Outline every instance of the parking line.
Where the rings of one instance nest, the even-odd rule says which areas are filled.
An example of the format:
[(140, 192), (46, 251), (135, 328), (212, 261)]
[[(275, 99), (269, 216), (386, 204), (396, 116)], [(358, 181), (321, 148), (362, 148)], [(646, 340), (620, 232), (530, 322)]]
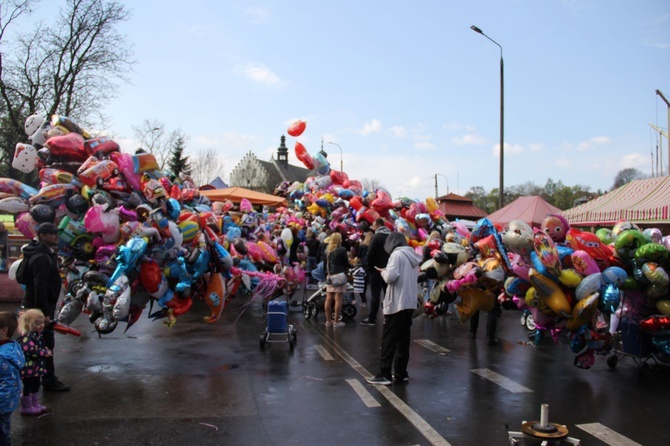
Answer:
[(445, 356), (451, 351), (427, 339), (417, 339), (413, 341), (424, 347), (441, 355), (445, 355)]
[(513, 393), (532, 393), (533, 391), (489, 369), (473, 369), (470, 371), (483, 377), (508, 390)]
[(585, 431), (591, 435), (606, 443), (610, 446), (642, 446), (642, 445), (622, 435), (599, 423), (588, 423), (586, 424), (578, 424), (577, 427)]
[(347, 379), (346, 381), (353, 389), (358, 395), (363, 402), (368, 408), (382, 407), (366, 389), (357, 379)]
[(324, 360), (328, 361), (330, 360), (334, 360), (334, 357), (321, 345), (315, 345), (314, 347)]
[[(432, 445), (441, 446), (451, 446), (451, 444), (445, 439), (417, 413), (403, 401), (399, 398), (386, 386), (375, 386), (380, 393), (419, 431)], [(374, 376), (368, 371), (335, 342), (319, 334), (325, 342), (329, 344), (345, 362), (347, 362), (351, 367), (365, 378)]]

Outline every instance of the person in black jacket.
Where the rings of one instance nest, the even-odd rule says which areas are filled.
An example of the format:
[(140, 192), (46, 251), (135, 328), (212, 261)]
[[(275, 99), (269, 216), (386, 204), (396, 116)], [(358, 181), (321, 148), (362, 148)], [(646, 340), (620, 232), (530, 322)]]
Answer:
[(369, 316), (360, 322), (361, 325), (374, 326), (376, 323), (377, 314), (379, 309), (381, 294), (386, 292), (386, 284), (381, 275), (379, 269), (385, 268), (389, 259), (389, 255), (384, 248), (385, 241), (391, 232), (384, 224), (384, 220), (378, 217), (373, 224), (373, 229), (375, 233), (372, 237), (364, 263), (369, 280), (371, 293), (369, 307)]
[[(330, 237), (330, 239), (327, 250), (327, 276), (330, 276), (341, 273), (347, 273), (351, 266), (349, 262), (346, 249), (341, 246), (342, 238), (340, 232), (334, 232)], [(326, 290), (326, 298), (324, 306), (324, 310), (326, 314), (326, 326), (341, 327), (346, 324), (338, 319), (341, 313), (343, 294), (346, 290), (347, 283), (340, 285), (334, 285), (328, 284)], [(334, 304), (334, 319), (333, 316), (333, 302)]]
[[(23, 261), (28, 262), (26, 271), (31, 279), (27, 283), (22, 305), (23, 309), (34, 308), (40, 309), (45, 316), (45, 328), (43, 332), (44, 345), (54, 353), (55, 340), (53, 326), (55, 322), (55, 312), (62, 285), (56, 252), (59, 241), (58, 229), (53, 223), (41, 223), (37, 229), (37, 239), (31, 241), (29, 245), (23, 248)], [(43, 390), (54, 391), (64, 391), (69, 390), (70, 386), (64, 384), (55, 376), (54, 356), (44, 359), (46, 372), (42, 379)]]

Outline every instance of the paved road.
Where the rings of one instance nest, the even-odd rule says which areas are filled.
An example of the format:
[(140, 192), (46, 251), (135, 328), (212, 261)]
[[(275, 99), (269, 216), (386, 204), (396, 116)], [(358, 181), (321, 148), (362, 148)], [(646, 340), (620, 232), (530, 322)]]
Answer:
[[(58, 335), (56, 353), (58, 372), (62, 380), (73, 385), (69, 393), (46, 393), (44, 401), (53, 411), (36, 419), (13, 415), (13, 441), (15, 445), (217, 445), (455, 445), (509, 445), (507, 430), (519, 430), (523, 420), (539, 420), (541, 403), (550, 404), (550, 421), (567, 425), (571, 436), (582, 440), (583, 445), (670, 445), (670, 431), (667, 424), (670, 373), (667, 369), (653, 370), (642, 378), (632, 361), (623, 361), (612, 371), (601, 357), (590, 371), (574, 368), (568, 346), (548, 344), (535, 348), (525, 345), (527, 332), (519, 323), (520, 312), (504, 312), (499, 329), (500, 346), (487, 347), (482, 319), (479, 340), (468, 339), (468, 330), (453, 318), (416, 318), (413, 324), (409, 383), (383, 387), (368, 386), (363, 378), (376, 371), (382, 327), (363, 327), (352, 321), (337, 329), (323, 327), (323, 316), (306, 322), (299, 311), (291, 311), (290, 320), (298, 329), (298, 344), (292, 352), (287, 343), (271, 344), (261, 351), (258, 338), (265, 325), (261, 305), (235, 299), (218, 325), (204, 325), (202, 318), (208, 311), (199, 302), (170, 329), (144, 317), (124, 335), (122, 325), (113, 334), (98, 338), (84, 315), (72, 325), (84, 332), (82, 338)], [(0, 309), (14, 308), (17, 304), (1, 303)]]

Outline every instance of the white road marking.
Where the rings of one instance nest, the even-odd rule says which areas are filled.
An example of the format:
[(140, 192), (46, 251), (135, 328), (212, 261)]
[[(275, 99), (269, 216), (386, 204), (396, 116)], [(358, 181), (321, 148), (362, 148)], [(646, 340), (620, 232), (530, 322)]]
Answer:
[(491, 370), (487, 369), (471, 369), (472, 372), (481, 376), (508, 390), (513, 393), (532, 393), (533, 391)]
[[(410, 407), (393, 393), (388, 387), (382, 386), (375, 386), (380, 393), (419, 431), (432, 445), (441, 446), (451, 446), (451, 444), (445, 439)], [(328, 342), (341, 358), (366, 379), (374, 376), (368, 371), (335, 342), (320, 335), (326, 344)]]
[(381, 407), (381, 406), (374, 398), (366, 389), (357, 379), (347, 379), (346, 381), (353, 389), (358, 395), (365, 405), (370, 408)]
[(333, 356), (321, 345), (316, 345), (314, 346), (317, 351), (322, 357), (323, 359), (327, 361), (334, 360)]
[(642, 446), (642, 445), (622, 435), (599, 423), (588, 423), (586, 424), (578, 424), (577, 427), (585, 431), (591, 435), (606, 443), (610, 446)]
[(413, 341), (428, 349), (441, 355), (446, 355), (451, 351), (427, 339), (417, 339)]

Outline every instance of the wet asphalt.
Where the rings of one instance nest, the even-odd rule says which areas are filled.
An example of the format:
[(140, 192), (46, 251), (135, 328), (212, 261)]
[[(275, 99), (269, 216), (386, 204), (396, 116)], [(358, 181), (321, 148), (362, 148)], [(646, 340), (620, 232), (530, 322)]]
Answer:
[[(111, 334), (99, 337), (83, 314), (72, 325), (83, 332), (81, 337), (57, 334), (55, 356), (59, 378), (73, 387), (69, 392), (46, 392), (42, 399), (50, 412), (36, 418), (13, 414), (12, 439), (14, 445), (379, 445), (509, 445), (508, 430), (519, 431), (523, 421), (539, 420), (541, 403), (549, 404), (549, 421), (567, 425), (570, 437), (580, 439), (583, 445), (670, 445), (670, 430), (667, 425), (670, 391), (670, 370), (664, 366), (654, 367), (642, 376), (632, 358), (623, 358), (615, 369), (608, 368), (605, 357), (598, 357), (592, 370), (581, 370), (572, 365), (574, 356), (563, 338), (557, 344), (547, 341), (536, 347), (528, 345), (528, 331), (519, 323), (520, 311), (504, 311), (498, 326), (499, 346), (487, 346), (482, 319), (478, 338), (470, 340), (468, 326), (449, 316), (431, 319), (421, 316), (413, 320), (409, 383), (380, 388), (366, 384), (365, 377), (377, 371), (382, 326), (364, 327), (357, 323), (368, 313), (363, 309), (342, 328), (325, 328), (323, 314), (306, 321), (299, 306), (291, 309), (288, 322), (297, 329), (297, 345), (292, 350), (287, 342), (271, 343), (260, 349), (259, 337), (267, 324), (262, 303), (238, 297), (230, 302), (218, 324), (206, 325), (202, 318), (209, 313), (202, 302), (198, 302), (170, 328), (147, 318), (148, 308), (138, 323), (125, 332), (123, 323)], [(581, 427), (595, 424), (612, 430), (634, 443), (619, 443)], [(15, 310), (17, 303), (0, 303), (0, 310)], [(300, 289), (294, 296), (299, 302), (304, 294)]]

